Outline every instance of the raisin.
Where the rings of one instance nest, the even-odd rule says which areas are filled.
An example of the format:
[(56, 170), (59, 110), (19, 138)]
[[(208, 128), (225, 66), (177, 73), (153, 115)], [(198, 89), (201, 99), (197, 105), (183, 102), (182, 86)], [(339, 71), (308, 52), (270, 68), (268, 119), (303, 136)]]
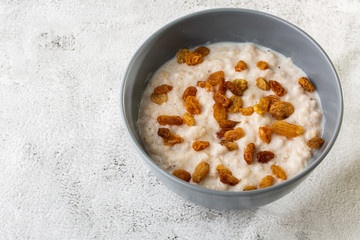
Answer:
[(216, 121), (219, 122), (222, 120), (226, 120), (227, 118), (227, 113), (225, 107), (220, 104), (216, 103), (213, 106), (213, 115)]
[(192, 178), (193, 182), (198, 183), (208, 174), (209, 170), (209, 164), (203, 161), (196, 166), (196, 167), (192, 175)]
[(230, 102), (229, 98), (228, 98), (222, 94), (218, 92), (216, 92), (213, 97), (213, 99), (214, 99), (216, 103), (220, 104), (225, 107), (227, 107), (230, 103)]
[(216, 132), (217, 138), (223, 138), (225, 133), (230, 130), (234, 130), (231, 128), (222, 128), (220, 131)]
[(178, 169), (176, 170), (171, 174), (179, 178), (184, 181), (189, 182), (191, 178), (190, 172), (189, 174), (186, 170), (180, 169)]
[(263, 61), (259, 61), (257, 64), (257, 67), (262, 70), (265, 70), (269, 68), (269, 64), (267, 62)]
[(274, 153), (273, 153), (269, 151), (261, 151), (257, 153), (257, 161), (260, 163), (266, 163), (273, 159), (275, 157)]
[(157, 104), (160, 105), (165, 102), (167, 102), (168, 98), (166, 93), (161, 94), (157, 94), (153, 93), (151, 96), (151, 100), (152, 102)]
[(314, 149), (319, 148), (323, 145), (324, 141), (322, 138), (318, 137), (314, 137), (311, 139), (306, 143), (308, 147)]
[(223, 165), (218, 165), (216, 169), (218, 170), (220, 177), (220, 181), (223, 183), (228, 184), (232, 186), (233, 186), (239, 183), (240, 180), (233, 176), (230, 170), (226, 169)]
[(271, 90), (270, 89), (270, 87), (267, 81), (264, 79), (260, 77), (259, 76), (256, 80), (256, 86), (261, 89), (265, 91)]
[(198, 86), (205, 89), (208, 92), (215, 92), (215, 88), (207, 81), (199, 81), (197, 82), (197, 86)]
[(249, 107), (245, 108), (239, 108), (239, 111), (242, 115), (247, 116), (251, 116), (253, 114), (254, 110), (254, 108), (252, 107)]
[(238, 72), (240, 72), (247, 69), (247, 64), (242, 60), (240, 60), (235, 67), (235, 71)]
[(181, 49), (177, 52), (176, 56), (177, 60), (177, 63), (181, 64), (185, 63), (185, 58), (186, 54), (190, 52), (188, 49)]
[(293, 114), (294, 110), (294, 108), (292, 104), (288, 102), (283, 101), (280, 101), (273, 103), (271, 107), (270, 108), (270, 114), (277, 120), (282, 120), (287, 118)]
[(264, 142), (268, 144), (271, 142), (271, 128), (269, 127), (259, 127), (258, 135), (260, 139)]
[(197, 90), (195, 87), (191, 86), (187, 87), (189, 88), (186, 88), (183, 94), (182, 99), (185, 101), (188, 95), (189, 96), (196, 96)]
[(276, 102), (280, 101), (278, 97), (275, 95), (269, 95), (264, 98), (267, 98), (269, 101), (269, 105), (267, 111), (270, 111), (271, 106)]
[(179, 143), (183, 142), (183, 139), (179, 136), (175, 134), (172, 134), (168, 128), (159, 128), (158, 131), (158, 135), (162, 138), (163, 138), (164, 145), (168, 146), (172, 146)]
[(261, 181), (260, 180), (259, 187), (260, 189), (269, 187), (273, 185), (274, 178), (270, 175), (265, 176)]
[(158, 134), (160, 137), (165, 139), (170, 138), (171, 134), (170, 130), (167, 128), (159, 128), (158, 130)]
[(194, 115), (196, 114), (200, 114), (201, 113), (201, 109), (200, 104), (196, 98), (195, 96), (187, 96), (186, 100), (185, 101), (185, 107), (188, 112)]
[(161, 125), (182, 125), (183, 123), (183, 119), (179, 116), (177, 116), (161, 115), (157, 117), (157, 122)]
[(247, 186), (242, 190), (244, 191), (248, 191), (254, 190), (258, 189), (254, 186)]
[(226, 81), (225, 84), (226, 88), (231, 91), (234, 95), (238, 96), (242, 96), (243, 92), (241, 88), (236, 84), (232, 83), (234, 82)]
[(276, 95), (280, 97), (285, 95), (286, 94), (286, 90), (284, 89), (280, 83), (274, 80), (270, 80), (269, 83), (272, 90)]
[(235, 113), (239, 112), (239, 110), (242, 106), (242, 101), (241, 97), (233, 95), (233, 96), (230, 97), (230, 103), (228, 107), (226, 109), (228, 112)]
[(239, 86), (242, 91), (245, 91), (248, 87), (247, 88), (248, 81), (247, 81), (244, 79), (234, 79), (232, 82), (237, 85)]
[(225, 85), (225, 79), (223, 78), (221, 78), (219, 82), (218, 91), (220, 93), (224, 95), (225, 95), (227, 89)]
[(195, 151), (199, 151), (203, 150), (209, 146), (211, 144), (207, 141), (194, 141), (192, 145), (192, 147)]
[(285, 180), (287, 179), (287, 176), (284, 170), (279, 166), (275, 165), (271, 165), (271, 167), (270, 167), (272, 171), (273, 175), (280, 179)]
[(164, 84), (162, 85), (161, 85), (157, 87), (154, 89), (154, 93), (157, 94), (167, 93), (173, 89), (173, 87), (169, 85)]
[(243, 137), (244, 136), (242, 128), (235, 128), (237, 129), (227, 131), (224, 135), (224, 138), (229, 141), (236, 141)]
[(227, 120), (223, 120), (219, 121), (219, 127), (222, 128), (231, 128), (235, 127), (238, 123), (240, 123), (239, 121)]
[(201, 46), (197, 48), (193, 51), (198, 53), (205, 57), (206, 56), (210, 53), (210, 49), (206, 48), (208, 47)]
[(247, 164), (251, 164), (253, 160), (253, 155), (255, 151), (255, 144), (253, 143), (249, 143), (246, 148), (244, 152), (244, 160), (245, 160)]
[(195, 52), (189, 52), (187, 53), (186, 53), (185, 57), (185, 61), (188, 66), (193, 66), (199, 64), (203, 62), (203, 58), (202, 54)]
[(236, 143), (231, 141), (223, 140), (220, 142), (221, 145), (226, 147), (229, 151), (233, 151), (237, 149), (238, 147)]
[(273, 123), (271, 127), (272, 132), (276, 133), (277, 134), (285, 136), (289, 138), (300, 136), (303, 134), (303, 127), (299, 125), (291, 124), (287, 122), (283, 121), (277, 121)]
[(266, 113), (268, 111), (268, 107), (270, 103), (270, 100), (268, 98), (264, 97), (262, 97), (261, 99), (260, 97), (259, 103), (254, 106), (254, 111), (258, 114), (260, 115)]
[(313, 92), (315, 89), (315, 88), (307, 78), (303, 77), (302, 77), (298, 79), (298, 83), (300, 84), (302, 88), (309, 92)]
[(214, 86), (220, 83), (221, 79), (225, 79), (224, 74), (224, 72), (222, 71), (218, 71), (216, 72), (215, 72), (209, 75), (208, 79), (206, 80), (213, 86)]
[(192, 114), (188, 112), (186, 112), (183, 116), (183, 120), (185, 124), (189, 126), (193, 126), (195, 123), (195, 122), (194, 118)]
[(164, 144), (164, 145), (168, 146), (172, 146), (176, 144), (182, 143), (183, 142), (183, 138), (178, 135), (174, 134), (171, 134), (169, 138), (163, 138)]

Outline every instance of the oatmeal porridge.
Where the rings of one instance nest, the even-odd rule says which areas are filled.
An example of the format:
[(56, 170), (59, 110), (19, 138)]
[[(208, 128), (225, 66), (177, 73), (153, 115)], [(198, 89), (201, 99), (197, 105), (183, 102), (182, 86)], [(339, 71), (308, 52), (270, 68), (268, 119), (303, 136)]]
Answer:
[(249, 43), (216, 43), (194, 49), (196, 50), (181, 49), (174, 58), (165, 63), (153, 76), (144, 93), (140, 106), (138, 124), (143, 142), (151, 158), (164, 169), (185, 181), (211, 189), (233, 191), (252, 190), (277, 184), (296, 175), (306, 166), (315, 148), (320, 148), (324, 140), (320, 139), (322, 128), (322, 110), (314, 87), (308, 79), (303, 71), (293, 64), (291, 59), (269, 49)]

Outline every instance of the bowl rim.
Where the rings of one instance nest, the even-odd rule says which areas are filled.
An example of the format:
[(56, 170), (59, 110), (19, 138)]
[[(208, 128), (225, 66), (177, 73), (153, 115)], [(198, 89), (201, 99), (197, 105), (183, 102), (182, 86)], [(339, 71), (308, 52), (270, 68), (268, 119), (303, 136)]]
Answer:
[[(241, 8), (212, 8), (185, 15), (168, 23), (149, 36), (141, 45), (132, 57), (127, 67), (123, 76), (120, 91), (121, 116), (125, 126), (126, 130), (137, 150), (145, 161), (153, 167), (160, 170), (159, 172), (178, 184), (183, 188), (187, 188), (193, 191), (199, 192), (206, 194), (221, 196), (244, 196), (248, 197), (253, 195), (264, 194), (278, 190), (279, 190), (289, 185), (295, 184), (298, 180), (302, 179), (318, 166), (328, 154), (333, 146), (339, 134), (343, 119), (344, 104), (343, 101), (343, 92), (338, 74), (334, 65), (325, 51), (310, 35), (295, 25), (281, 18), (274, 15), (256, 10)], [(324, 57), (330, 66), (335, 77), (340, 99), (340, 115), (336, 118), (337, 124), (333, 138), (329, 141), (324, 150), (314, 161), (306, 165), (304, 169), (293, 177), (283, 182), (263, 189), (259, 189), (251, 191), (232, 191), (216, 190), (207, 188), (186, 182), (174, 176), (162, 168), (151, 159), (144, 149), (139, 146), (129, 128), (129, 124), (126, 118), (124, 92), (127, 82), (126, 80), (134, 62), (140, 54), (146, 47), (147, 44), (157, 37), (162, 34), (163, 31), (183, 21), (196, 16), (210, 14), (219, 12), (248, 13), (256, 15), (264, 16), (281, 23), (297, 31), (309, 40), (318, 50)]]

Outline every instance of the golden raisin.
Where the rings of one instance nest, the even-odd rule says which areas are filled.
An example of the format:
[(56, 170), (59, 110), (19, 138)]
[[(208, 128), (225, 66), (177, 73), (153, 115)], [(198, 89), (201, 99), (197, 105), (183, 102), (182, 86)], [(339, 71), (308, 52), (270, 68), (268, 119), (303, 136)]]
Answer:
[(213, 99), (214, 99), (216, 103), (220, 104), (225, 107), (227, 107), (230, 103), (229, 97), (228, 99), (225, 95), (224, 95), (218, 92), (216, 92), (213, 97)]
[(271, 142), (271, 128), (269, 127), (259, 127), (258, 135), (260, 139), (264, 142), (268, 144)]
[(192, 175), (192, 178), (193, 182), (199, 183), (208, 173), (209, 171), (209, 164), (203, 161), (196, 166), (196, 167)]
[(177, 116), (161, 115), (157, 117), (157, 122), (161, 125), (182, 125), (183, 123), (183, 119), (179, 116)]
[(257, 67), (262, 70), (265, 70), (269, 68), (269, 66), (267, 62), (263, 61), (259, 61), (257, 64)]
[(224, 72), (222, 71), (218, 71), (216, 72), (215, 72), (209, 75), (208, 79), (206, 80), (213, 86), (214, 86), (220, 83), (221, 79), (225, 79), (224, 74)]
[(247, 88), (248, 81), (247, 81), (244, 79), (234, 79), (232, 82), (237, 85), (239, 86), (242, 91), (245, 91)]
[(158, 130), (158, 134), (160, 137), (165, 139), (170, 138), (171, 134), (170, 130), (167, 128), (159, 128)]
[(192, 147), (195, 151), (199, 151), (203, 150), (209, 146), (211, 144), (207, 141), (194, 141), (192, 145)]
[(274, 178), (270, 175), (265, 176), (261, 181), (260, 180), (259, 187), (260, 189), (269, 187), (273, 185)]
[(309, 92), (313, 92), (315, 89), (315, 88), (307, 78), (303, 77), (302, 77), (298, 79), (298, 83), (300, 84), (302, 88)]
[(319, 148), (323, 145), (324, 141), (322, 138), (318, 137), (314, 137), (308, 141), (307, 144), (308, 147), (313, 149), (318, 148)]
[(222, 128), (231, 128), (235, 127), (238, 123), (240, 123), (239, 121), (227, 120), (223, 120), (219, 121), (219, 127)]
[(229, 151), (233, 151), (237, 149), (238, 147), (236, 143), (231, 141), (223, 140), (219, 143), (222, 145), (226, 147)]
[(222, 120), (226, 120), (227, 118), (227, 113), (225, 107), (220, 104), (216, 103), (213, 106), (213, 115), (216, 121), (219, 122)]
[(279, 166), (275, 165), (271, 165), (271, 167), (270, 167), (272, 171), (273, 175), (280, 179), (285, 180), (287, 179), (287, 176), (284, 170)]
[(270, 111), (271, 106), (276, 102), (280, 101), (278, 97), (275, 95), (269, 95), (264, 98), (267, 98), (269, 101), (269, 105), (267, 110)]
[(196, 98), (195, 96), (187, 96), (186, 100), (185, 101), (185, 107), (188, 112), (194, 115), (196, 114), (200, 114), (201, 113), (201, 109), (200, 104)]
[(286, 94), (286, 90), (284, 89), (280, 83), (274, 80), (270, 80), (269, 83), (272, 90), (276, 95), (280, 97), (285, 95)]
[(173, 87), (169, 85), (165, 84), (164, 84), (162, 85), (161, 85), (157, 87), (154, 89), (154, 93), (157, 94), (167, 93), (173, 89)]
[(164, 145), (168, 146), (172, 146), (176, 144), (181, 143), (183, 142), (183, 138), (178, 135), (174, 134), (171, 134), (169, 138), (163, 138)]
[(153, 93), (151, 96), (151, 100), (152, 102), (157, 104), (160, 105), (165, 102), (167, 102), (168, 98), (166, 93), (158, 94)]
[(257, 161), (260, 163), (266, 163), (273, 159), (275, 157), (274, 153), (273, 153), (269, 151), (261, 151), (257, 153)]
[(255, 144), (253, 143), (249, 143), (247, 146), (247, 147), (244, 152), (244, 160), (245, 160), (247, 164), (251, 164), (253, 160), (253, 155), (255, 151)]
[(230, 100), (230, 103), (226, 109), (229, 112), (233, 113), (237, 113), (242, 106), (242, 101), (241, 97), (233, 95), (234, 96), (231, 96), (229, 100)]
[(221, 79), (220, 79), (218, 88), (218, 92), (224, 95), (225, 95), (227, 89), (226, 88), (225, 83), (225, 79), (223, 78)]
[(293, 114), (294, 110), (294, 108), (292, 104), (288, 102), (283, 101), (280, 101), (273, 103), (271, 107), (270, 108), (270, 114), (277, 120), (282, 120), (287, 118)]
[(168, 146), (172, 146), (176, 144), (184, 142), (183, 141), (183, 139), (179, 136), (175, 134), (172, 134), (168, 128), (159, 128), (158, 131), (158, 135), (162, 138), (163, 138), (164, 145)]
[(188, 52), (191, 52), (187, 49), (180, 49), (177, 53), (176, 55), (177, 59), (177, 63), (181, 64), (185, 63), (185, 57)]
[(188, 66), (193, 66), (199, 64), (203, 62), (203, 55), (199, 53), (195, 52), (189, 52), (187, 53), (186, 53), (185, 57), (185, 61)]
[(254, 110), (254, 108), (252, 107), (249, 107), (245, 108), (239, 108), (239, 111), (242, 115), (247, 116), (251, 116), (253, 114)]
[(244, 191), (248, 191), (254, 190), (258, 189), (254, 186), (247, 186), (242, 190)]
[(226, 140), (231, 141), (236, 141), (243, 137), (244, 136), (242, 128), (235, 128), (237, 129), (227, 131), (226, 133), (225, 131), (224, 137)]
[(242, 96), (243, 92), (243, 90), (238, 85), (233, 83), (234, 82), (226, 81), (225, 84), (226, 88), (231, 91), (234, 95), (238, 96)]
[(197, 90), (195, 87), (191, 86), (190, 86), (186, 88), (183, 94), (182, 99), (185, 101), (188, 95), (189, 96), (196, 96)]
[(189, 126), (193, 126), (195, 123), (195, 122), (194, 118), (192, 114), (188, 112), (186, 112), (183, 116), (183, 120), (185, 124)]
[(254, 106), (254, 110), (258, 115), (263, 114), (267, 112), (269, 104), (270, 104), (270, 100), (268, 98), (264, 97), (263, 97), (261, 99), (260, 97), (259, 103)]
[(199, 81), (197, 82), (197, 86), (198, 86), (205, 89), (208, 92), (215, 92), (215, 88), (207, 81)]
[(230, 130), (233, 130), (233, 128), (222, 128), (220, 131), (216, 132), (217, 138), (223, 138), (225, 133)]
[(179, 178), (184, 181), (189, 182), (191, 178), (190, 172), (189, 174), (186, 170), (180, 169), (178, 169), (176, 170), (171, 174)]
[(203, 56), (205, 57), (206, 56), (210, 53), (210, 49), (206, 48), (208, 47), (201, 46), (197, 48), (193, 51), (199, 53)]
[(271, 127), (272, 132), (277, 134), (285, 136), (289, 138), (300, 136), (303, 134), (303, 127), (299, 125), (291, 124), (287, 122), (283, 121), (277, 121), (273, 123)]
[(256, 80), (256, 83), (257, 87), (265, 91), (267, 91), (271, 88), (270, 87), (267, 81), (264, 79), (260, 77), (259, 76)]
[(223, 183), (228, 184), (232, 186), (233, 186), (239, 183), (240, 180), (233, 176), (230, 170), (226, 169), (223, 165), (218, 165), (217, 168), (218, 171), (220, 176), (220, 181)]
[(238, 72), (240, 72), (247, 69), (247, 64), (242, 60), (240, 60), (235, 67), (235, 71)]

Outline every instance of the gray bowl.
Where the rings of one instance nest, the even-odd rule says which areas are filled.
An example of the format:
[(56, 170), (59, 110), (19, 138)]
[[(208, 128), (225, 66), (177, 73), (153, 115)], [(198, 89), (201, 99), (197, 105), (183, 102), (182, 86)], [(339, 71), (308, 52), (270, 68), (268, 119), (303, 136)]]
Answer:
[[(126, 127), (138, 151), (155, 175), (170, 189), (189, 201), (212, 208), (221, 209), (246, 209), (261, 206), (277, 200), (288, 193), (301, 183), (310, 173), (326, 156), (335, 142), (340, 129), (343, 113), (343, 98), (339, 79), (335, 69), (329, 58), (321, 47), (307, 34), (295, 26), (277, 17), (261, 12), (244, 9), (213, 9), (192, 14), (174, 21), (153, 34), (139, 49), (131, 60), (124, 76), (121, 92), (121, 103), (123, 116)], [(138, 131), (137, 123), (140, 100), (147, 84), (153, 73), (164, 63), (175, 56), (176, 52), (181, 48), (224, 41), (239, 42), (252, 42), (272, 49), (292, 59), (295, 64), (305, 71), (314, 84), (320, 96), (324, 117), (324, 129), (322, 137), (326, 142), (314, 155), (305, 169), (293, 178), (274, 186), (259, 190), (243, 192), (231, 192), (211, 190), (182, 181), (165, 171), (152, 161), (145, 149)]]

